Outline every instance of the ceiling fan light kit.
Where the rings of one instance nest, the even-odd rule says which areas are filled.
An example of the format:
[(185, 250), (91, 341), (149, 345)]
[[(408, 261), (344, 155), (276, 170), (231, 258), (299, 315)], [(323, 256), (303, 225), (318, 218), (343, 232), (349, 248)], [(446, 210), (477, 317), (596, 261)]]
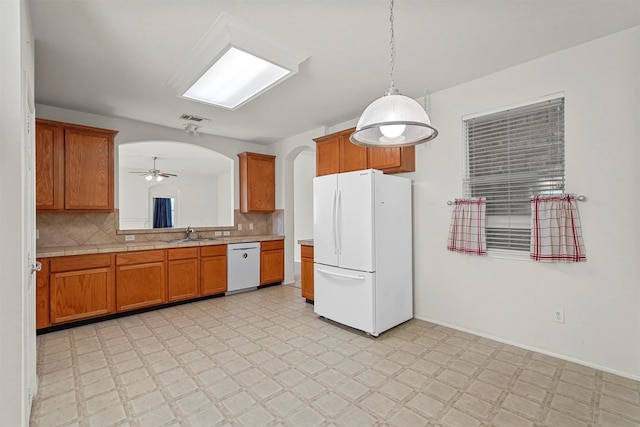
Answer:
[(161, 182), (164, 178), (177, 177), (177, 175), (175, 174), (166, 173), (162, 172), (156, 168), (156, 163), (157, 157), (153, 157), (153, 168), (145, 172), (139, 171), (132, 171), (129, 173), (136, 173), (142, 175), (146, 181), (152, 181)]
[(390, 46), (390, 86), (384, 96), (374, 101), (365, 109), (358, 122), (355, 130), (350, 136), (350, 141), (357, 145), (368, 147), (399, 147), (416, 145), (432, 140), (438, 135), (438, 131), (432, 126), (428, 114), (417, 101), (401, 94), (395, 86), (393, 75), (395, 60), (394, 16), (393, 12), (394, 0), (390, 0), (390, 31), (391, 35)]

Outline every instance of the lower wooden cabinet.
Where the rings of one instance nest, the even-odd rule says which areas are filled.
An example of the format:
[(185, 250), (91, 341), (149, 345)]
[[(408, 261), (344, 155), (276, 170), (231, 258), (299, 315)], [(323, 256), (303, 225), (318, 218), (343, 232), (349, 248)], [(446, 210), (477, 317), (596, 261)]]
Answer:
[(214, 246), (208, 246), (200, 248), (200, 292), (202, 296), (215, 295), (227, 292), (227, 245), (216, 245)]
[(190, 248), (167, 249), (167, 258), (168, 300), (171, 302), (195, 298), (199, 296), (199, 248), (195, 247), (188, 247)]
[(38, 259), (42, 266), (41, 270), (36, 273), (36, 328), (38, 329), (50, 326), (50, 322), (49, 317), (50, 313), (49, 288), (49, 259)]
[(50, 324), (55, 324), (85, 319), (109, 314), (115, 312), (115, 282), (112, 255), (106, 254), (97, 254), (95, 255), (81, 255), (54, 259), (50, 261), (50, 291), (49, 295), (50, 313)]
[(165, 273), (165, 250), (151, 250), (122, 253), (116, 255), (116, 308), (118, 312), (126, 311), (148, 307), (165, 303), (167, 301)]
[(301, 295), (308, 301), (314, 301), (314, 262), (313, 253), (314, 247), (309, 245), (301, 245)]
[[(42, 270), (36, 274), (36, 328), (41, 329), (65, 323), (166, 304), (171, 302), (184, 301), (204, 296), (224, 294), (227, 290), (227, 245), (211, 245), (211, 246), (132, 251), (113, 253), (55, 257), (40, 259)], [(262, 242), (261, 247), (261, 285), (271, 284), (284, 281), (284, 240)]]
[(282, 282), (284, 279), (284, 240), (275, 240), (273, 241), (265, 241), (261, 242), (260, 267), (260, 285), (264, 285)]

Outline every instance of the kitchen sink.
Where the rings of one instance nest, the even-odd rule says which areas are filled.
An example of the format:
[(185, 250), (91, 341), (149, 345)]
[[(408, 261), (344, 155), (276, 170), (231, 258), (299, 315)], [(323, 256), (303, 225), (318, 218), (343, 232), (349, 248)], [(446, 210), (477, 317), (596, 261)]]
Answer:
[(219, 239), (213, 238), (182, 238), (180, 239), (176, 239), (168, 240), (164, 241), (167, 243), (174, 243), (193, 242), (214, 241)]

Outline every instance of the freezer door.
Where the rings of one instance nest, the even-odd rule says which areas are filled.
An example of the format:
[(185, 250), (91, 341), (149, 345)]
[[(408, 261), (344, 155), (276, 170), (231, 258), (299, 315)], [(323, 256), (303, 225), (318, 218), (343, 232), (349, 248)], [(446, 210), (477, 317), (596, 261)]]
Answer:
[(373, 193), (374, 171), (369, 170), (338, 174), (337, 213), (338, 267), (370, 272), (375, 271), (374, 252), (374, 234)]
[(314, 258), (316, 262), (336, 266), (338, 261), (336, 210), (337, 204), (337, 174), (315, 177), (313, 180), (313, 209), (314, 231)]
[(370, 333), (375, 335), (374, 315), (373, 311), (374, 307), (374, 273), (360, 272), (331, 267), (319, 264), (314, 264), (314, 311), (319, 315), (344, 325)]

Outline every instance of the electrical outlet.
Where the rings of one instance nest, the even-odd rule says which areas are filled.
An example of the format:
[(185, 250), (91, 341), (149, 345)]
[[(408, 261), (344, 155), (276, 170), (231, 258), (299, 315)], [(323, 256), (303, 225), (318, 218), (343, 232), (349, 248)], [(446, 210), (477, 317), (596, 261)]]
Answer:
[(135, 235), (125, 235), (125, 241), (135, 241)]
[(242, 231), (243, 227), (243, 224), (241, 223), (240, 222), (237, 226), (237, 230), (240, 231)]
[(39, 239), (39, 229), (36, 229), (35, 232), (35, 239)]
[(556, 309), (554, 312), (554, 321), (560, 323), (565, 323), (565, 317), (564, 310), (562, 309)]
[(230, 231), (224, 231), (223, 234), (225, 236), (230, 236)]
[(253, 230), (254, 226), (253, 228), (253, 223), (249, 223), (249, 230)]
[(222, 232), (220, 231), (215, 231), (214, 234), (214, 236), (219, 237), (217, 236), (222, 236)]

